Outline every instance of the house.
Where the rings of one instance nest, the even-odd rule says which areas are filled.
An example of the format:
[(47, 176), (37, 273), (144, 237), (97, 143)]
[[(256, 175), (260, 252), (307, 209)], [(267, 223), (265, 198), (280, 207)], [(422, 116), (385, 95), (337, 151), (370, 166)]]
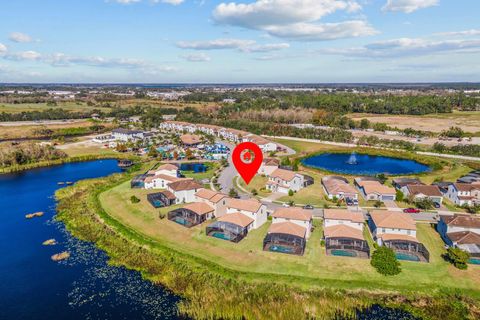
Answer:
[(184, 146), (196, 146), (200, 144), (201, 143), (201, 139), (200, 136), (193, 134), (183, 134), (185, 135), (181, 135), (180, 138), (181, 141)]
[(373, 237), (377, 244), (389, 247), (395, 252), (398, 260), (418, 261), (429, 262), (429, 253), (425, 246), (417, 240), (416, 233), (416, 223), (410, 215), (402, 212), (398, 212), (382, 210), (375, 210), (370, 212), (370, 219), (367, 221)]
[(424, 185), (419, 179), (413, 178), (405, 178), (402, 177), (398, 178), (394, 178), (392, 181), (392, 186), (398, 190), (401, 190), (402, 188), (407, 186), (410, 185)]
[(467, 183), (471, 184), (480, 183), (480, 170), (475, 170), (462, 177), (457, 180), (458, 183)]
[(237, 243), (247, 236), (249, 230), (253, 229), (254, 220), (246, 215), (239, 212), (235, 212), (228, 214), (224, 215), (211, 224), (206, 228), (206, 235), (212, 237)]
[(279, 168), (280, 162), (278, 159), (272, 158), (264, 158), (260, 167), (258, 171), (258, 174), (268, 176), (270, 176), (273, 172), (274, 171)]
[(275, 151), (277, 150), (277, 144), (266, 139), (260, 136), (252, 134), (247, 135), (243, 137), (243, 142), (251, 142), (257, 144), (264, 154), (265, 153)]
[(354, 181), (363, 197), (367, 200), (380, 201), (394, 201), (396, 197), (396, 193), (395, 189), (382, 184), (378, 181), (367, 178), (355, 178)]
[(358, 211), (351, 211), (344, 209), (324, 209), (324, 237), (327, 255), (355, 257), (368, 258), (370, 254), (370, 250), (368, 243), (364, 237), (363, 232), (365, 219), (362, 212)]
[(272, 224), (288, 222), (295, 224), (305, 229), (304, 236), (309, 239), (311, 233), (313, 221), (313, 216), (311, 210), (304, 209), (299, 207), (283, 207), (276, 209), (272, 215)]
[(170, 183), (179, 181), (184, 180), (192, 180), (190, 179), (180, 178), (174, 177), (170, 175), (165, 174), (161, 173), (163, 174), (153, 174), (155, 175), (149, 174), (144, 180), (144, 188), (147, 189), (166, 189), (168, 184)]
[(189, 228), (202, 223), (207, 220), (213, 218), (214, 208), (205, 203), (189, 203), (182, 207), (168, 212), (168, 219), (181, 225)]
[(300, 255), (304, 254), (307, 236), (306, 235), (307, 229), (293, 222), (286, 221), (282, 222), (272, 223), (269, 228), (266, 236), (263, 242), (263, 250), (267, 251), (284, 253)]
[(267, 182), (266, 188), (273, 192), (277, 192), (284, 193), (288, 194), (289, 190), (296, 192), (303, 188), (304, 186), (303, 176), (293, 171), (285, 170), (280, 168), (275, 170), (271, 173)]
[(251, 228), (256, 229), (263, 225), (267, 220), (267, 213), (266, 206), (259, 201), (255, 199), (236, 199), (230, 198), (226, 200), (227, 211), (227, 215), (234, 213), (240, 213), (254, 220)]
[(182, 179), (177, 181), (167, 184), (167, 189), (175, 195), (176, 201), (177, 204), (182, 203), (190, 203), (196, 201), (195, 194), (204, 187), (192, 179)]
[(322, 183), (325, 193), (330, 200), (335, 198), (340, 199), (347, 199), (358, 200), (358, 193), (356, 189), (348, 183), (348, 180), (342, 177), (338, 176), (327, 176), (322, 178)]
[(448, 186), (448, 190), (445, 196), (452, 202), (459, 206), (468, 205), (466, 206), (471, 206), (476, 204), (480, 204), (480, 184), (455, 183), (453, 183)]
[(201, 189), (195, 193), (195, 202), (201, 202), (205, 203), (209, 205), (215, 209), (214, 214), (215, 217), (220, 217), (226, 214), (227, 210), (227, 206), (226, 201), (227, 203), (228, 196), (219, 192), (214, 191), (207, 189)]
[(441, 204), (443, 200), (443, 196), (438, 186), (434, 185), (428, 185), (410, 184), (412, 185), (407, 185), (401, 188), (402, 193), (407, 197), (412, 197), (416, 200), (418, 200), (427, 198), (436, 203)]
[(457, 214), (453, 215), (441, 215), (439, 222), (437, 225), (437, 230), (446, 244), (452, 247), (457, 247), (469, 253), (471, 257), (471, 261), (480, 264), (480, 217), (463, 214)]
[(175, 204), (175, 199), (176, 201), (175, 195), (171, 192), (167, 190), (163, 190), (163, 191), (155, 193), (152, 193), (147, 195), (147, 199), (151, 205), (155, 208), (166, 207)]
[(152, 172), (156, 175), (164, 174), (172, 177), (178, 177), (180, 176), (179, 172), (179, 168), (175, 165), (171, 164), (165, 164), (160, 166)]
[(132, 130), (121, 128), (117, 128), (112, 131), (112, 136), (114, 140), (122, 141), (125, 142), (139, 140), (143, 140), (144, 138), (144, 132), (142, 131), (136, 130)]

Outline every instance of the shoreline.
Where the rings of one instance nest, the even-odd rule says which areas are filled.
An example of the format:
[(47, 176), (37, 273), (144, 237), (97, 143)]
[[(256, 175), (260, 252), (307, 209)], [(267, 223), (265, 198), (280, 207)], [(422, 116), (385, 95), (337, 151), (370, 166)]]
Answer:
[[(302, 319), (307, 315), (306, 310), (325, 310), (316, 316), (326, 319), (342, 310), (347, 314), (374, 304), (411, 311), (415, 315), (437, 319), (446, 319), (438, 315), (431, 314), (434, 310), (422, 310), (420, 304), (430, 303), (432, 306), (440, 303), (445, 307), (452, 303), (461, 303), (473, 308), (478, 301), (472, 302), (474, 298), (462, 297), (453, 298), (455, 290), (443, 289), (439, 292), (427, 294), (371, 290), (367, 288), (352, 291), (333, 287), (328, 282), (308, 288), (292, 284), (297, 277), (292, 276), (264, 274), (265, 279), (259, 280), (259, 275), (236, 271), (198, 257), (177, 251), (126, 226), (106, 213), (102, 207), (98, 198), (101, 193), (128, 180), (129, 175), (123, 174), (80, 184), (57, 191), (56, 196), (59, 203), (57, 218), (65, 223), (68, 230), (81, 239), (93, 242), (110, 256), (112, 263), (142, 272), (144, 277), (156, 283), (160, 283), (184, 298), (179, 307), (183, 314), (201, 319), (214, 318), (234, 319), (244, 317), (248, 319), (270, 319), (278, 310), (277, 301), (271, 301), (272, 297), (281, 301), (286, 314), (278, 315), (278, 319)], [(272, 296), (262, 298), (262, 310), (257, 310), (260, 306), (248, 304), (250, 295), (265, 292), (266, 288), (270, 288), (269, 292)], [(203, 292), (208, 292), (208, 296), (197, 297)], [(323, 297), (318, 301), (312, 301), (313, 297)], [(234, 292), (236, 298), (232, 301)], [(281, 279), (289, 281), (276, 281)], [(296, 312), (302, 311), (301, 315)]]

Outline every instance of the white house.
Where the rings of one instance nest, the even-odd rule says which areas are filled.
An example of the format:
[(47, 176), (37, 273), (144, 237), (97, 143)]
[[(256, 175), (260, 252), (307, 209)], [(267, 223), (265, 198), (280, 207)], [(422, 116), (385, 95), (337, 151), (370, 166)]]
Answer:
[(201, 202), (205, 203), (209, 205), (215, 209), (214, 214), (215, 217), (220, 217), (226, 214), (227, 210), (227, 202), (228, 196), (222, 193), (203, 188), (199, 190), (199, 191), (195, 193), (195, 202)]
[(364, 225), (365, 219), (362, 212), (358, 211), (352, 211), (345, 209), (324, 209), (324, 227), (327, 228), (332, 226), (343, 225), (362, 231)]
[(252, 134), (247, 135), (243, 137), (243, 142), (251, 142), (257, 144), (261, 150), (265, 153), (278, 150), (277, 149), (277, 144), (266, 139), (260, 136)]
[(382, 184), (378, 181), (361, 178), (355, 178), (355, 183), (360, 191), (363, 197), (367, 200), (390, 201), (394, 201), (396, 197), (396, 192), (394, 188)]
[(448, 186), (448, 190), (445, 195), (449, 200), (457, 205), (461, 206), (466, 205), (470, 206), (480, 202), (480, 184), (453, 183)]
[(438, 186), (436, 185), (416, 185), (410, 184), (412, 185), (407, 185), (401, 188), (402, 193), (407, 197), (412, 196), (416, 200), (427, 198), (433, 201), (433, 202), (441, 204), (443, 200), (443, 196)]
[(383, 245), (385, 241), (398, 240), (403, 240), (415, 242), (418, 242), (416, 238), (416, 224), (412, 217), (408, 214), (401, 212), (397, 212), (382, 210), (375, 210), (370, 212), (369, 224), (373, 237), (379, 245)]
[(313, 217), (311, 211), (312, 210), (307, 210), (302, 208), (296, 207), (291, 207), (287, 208), (283, 207), (275, 210), (272, 216), (272, 224), (289, 222), (305, 228), (304, 235), (305, 233), (306, 238), (309, 238), (311, 233)]
[(275, 170), (279, 168), (280, 162), (278, 159), (272, 158), (264, 158), (260, 167), (258, 171), (258, 175), (259, 174), (267, 176), (270, 176)]
[(450, 215), (444, 215), (440, 216), (440, 220), (437, 226), (437, 230), (447, 245), (460, 248), (468, 252), (473, 256), (480, 257), (480, 217), (463, 214), (456, 214), (452, 216)]
[(175, 195), (177, 204), (182, 203), (186, 203), (195, 202), (196, 200), (195, 194), (204, 187), (192, 179), (181, 179), (181, 180), (169, 183), (166, 188)]
[(253, 220), (251, 228), (256, 229), (263, 225), (267, 220), (267, 213), (266, 206), (259, 201), (255, 199), (237, 199), (229, 198), (226, 202), (227, 208), (227, 212), (226, 216), (233, 213), (239, 213)]
[(347, 182), (349, 181), (342, 177), (332, 176), (327, 176), (322, 178), (322, 183), (325, 193), (329, 199), (337, 198), (338, 199), (346, 199), (346, 198), (358, 200), (358, 193), (356, 189)]
[(179, 168), (176, 166), (172, 164), (165, 164), (160, 166), (154, 170), (154, 174), (158, 175), (162, 174), (167, 175), (173, 177), (178, 177), (179, 175)]
[(168, 184), (171, 183), (183, 180), (192, 180), (190, 179), (185, 179), (174, 177), (170, 175), (164, 174), (156, 174), (152, 176), (147, 176), (144, 181), (144, 188), (147, 189), (166, 189)]
[(143, 140), (145, 136), (143, 131), (136, 130), (132, 130), (121, 128), (117, 128), (112, 131), (112, 135), (115, 141), (116, 140), (125, 142), (138, 140)]
[(285, 170), (280, 168), (275, 170), (270, 174), (269, 179), (266, 186), (267, 189), (273, 192), (277, 192), (284, 193), (288, 194), (289, 190), (296, 192), (303, 188), (304, 184), (304, 176), (293, 171)]

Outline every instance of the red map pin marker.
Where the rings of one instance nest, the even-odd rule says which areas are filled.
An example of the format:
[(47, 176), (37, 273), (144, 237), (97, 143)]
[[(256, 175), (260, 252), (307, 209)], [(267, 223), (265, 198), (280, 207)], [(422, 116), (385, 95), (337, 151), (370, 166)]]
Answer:
[(236, 146), (232, 154), (232, 158), (234, 165), (238, 172), (245, 182), (248, 185), (257, 172), (261, 165), (263, 160), (263, 155), (261, 149), (255, 143), (249, 142), (245, 142)]

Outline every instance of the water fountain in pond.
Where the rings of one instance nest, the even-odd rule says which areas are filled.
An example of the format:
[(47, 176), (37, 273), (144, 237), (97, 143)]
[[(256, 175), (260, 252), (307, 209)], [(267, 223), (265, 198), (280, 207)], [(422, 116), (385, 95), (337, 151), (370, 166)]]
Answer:
[(358, 162), (356, 157), (356, 153), (354, 152), (353, 151), (346, 163), (352, 165), (356, 165)]

